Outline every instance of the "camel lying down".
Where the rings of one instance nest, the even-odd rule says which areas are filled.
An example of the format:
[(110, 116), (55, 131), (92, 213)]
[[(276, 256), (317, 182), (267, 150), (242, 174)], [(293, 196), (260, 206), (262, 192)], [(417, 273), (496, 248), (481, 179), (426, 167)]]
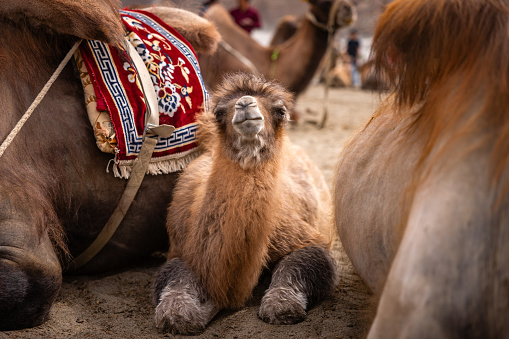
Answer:
[(201, 116), (199, 135), (205, 152), (184, 171), (175, 189), (173, 202), (169, 208), (167, 225), (170, 241), (170, 250), (167, 263), (158, 272), (154, 285), (157, 328), (187, 334), (201, 332), (220, 309), (241, 307), (249, 298), (264, 268), (272, 268), (272, 281), (261, 302), (259, 317), (270, 324), (292, 324), (303, 320), (309, 307), (331, 293), (336, 284), (337, 276), (335, 264), (329, 252), (333, 233), (329, 213), (330, 194), (321, 174), (299, 147), (291, 144), (284, 132), (293, 98), (290, 93), (274, 82), (266, 82), (263, 78), (239, 73), (227, 77), (213, 97), (212, 109)]

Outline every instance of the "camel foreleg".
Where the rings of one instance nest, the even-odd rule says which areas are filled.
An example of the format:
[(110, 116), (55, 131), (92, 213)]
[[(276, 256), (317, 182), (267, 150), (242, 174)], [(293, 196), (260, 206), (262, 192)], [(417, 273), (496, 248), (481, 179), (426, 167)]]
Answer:
[(39, 325), (48, 319), (50, 309), (60, 289), (62, 278), (61, 267), (47, 232), (40, 234), (28, 216), (30, 211), (17, 211), (0, 197), (0, 331), (20, 329)]
[(155, 313), (155, 317), (156, 325), (159, 330), (182, 334), (197, 334), (203, 332), (206, 326), (219, 310), (193, 272), (187, 266), (181, 258), (174, 258), (165, 263), (160, 269), (156, 277), (153, 290), (154, 296), (154, 300), (157, 305)]
[(264, 321), (271, 324), (293, 324), (304, 320), (306, 316), (306, 310), (332, 293), (337, 283), (337, 269), (333, 259), (327, 250), (319, 246), (309, 246), (293, 252), (281, 259), (274, 269), (271, 283), (262, 300), (258, 316)]

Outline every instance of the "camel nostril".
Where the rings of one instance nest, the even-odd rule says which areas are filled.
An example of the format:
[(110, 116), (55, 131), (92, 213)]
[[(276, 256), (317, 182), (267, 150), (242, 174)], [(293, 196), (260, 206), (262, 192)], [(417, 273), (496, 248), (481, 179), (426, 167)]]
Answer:
[(253, 107), (257, 107), (257, 99), (251, 96), (242, 96), (235, 104), (235, 108)]

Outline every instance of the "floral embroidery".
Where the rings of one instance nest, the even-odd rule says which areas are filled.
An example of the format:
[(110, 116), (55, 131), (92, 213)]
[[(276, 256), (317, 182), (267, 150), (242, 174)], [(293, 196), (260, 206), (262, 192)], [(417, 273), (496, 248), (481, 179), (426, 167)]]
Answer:
[[(160, 35), (153, 33), (147, 34), (146, 39), (141, 39), (136, 33), (130, 32), (127, 37), (129, 41), (134, 47), (144, 62), (151, 77), (158, 100), (159, 113), (173, 117), (180, 107), (185, 114), (187, 109), (192, 108), (192, 100), (189, 94), (193, 91), (189, 77), (190, 71), (186, 64), (186, 60), (180, 57), (174, 62), (170, 56), (163, 52), (165, 50), (171, 50), (173, 47)], [(134, 19), (123, 17), (126, 23), (143, 31), (143, 24)], [(187, 83), (175, 83), (175, 71), (178, 70)]]

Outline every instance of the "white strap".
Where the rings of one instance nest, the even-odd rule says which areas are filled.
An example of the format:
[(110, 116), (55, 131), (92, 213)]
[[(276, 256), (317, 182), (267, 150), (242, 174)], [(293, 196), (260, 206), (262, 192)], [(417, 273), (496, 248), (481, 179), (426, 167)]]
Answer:
[(127, 40), (128, 52), (137, 71), (141, 83), (141, 87), (145, 100), (147, 109), (145, 119), (146, 129), (144, 134), (153, 135), (157, 135), (163, 138), (169, 138), (175, 129), (174, 126), (168, 125), (159, 125), (159, 114), (157, 97), (154, 88), (154, 86), (147, 68), (142, 59), (131, 43)]

